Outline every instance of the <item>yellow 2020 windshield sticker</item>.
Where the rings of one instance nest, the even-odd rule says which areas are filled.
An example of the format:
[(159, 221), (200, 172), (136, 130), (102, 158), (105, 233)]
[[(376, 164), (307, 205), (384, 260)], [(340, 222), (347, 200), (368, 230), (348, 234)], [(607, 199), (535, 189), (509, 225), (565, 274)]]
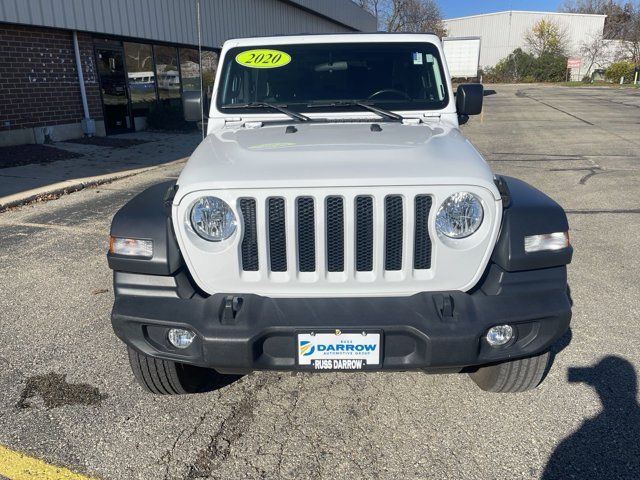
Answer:
[(251, 68), (276, 68), (285, 66), (291, 62), (291, 56), (284, 52), (276, 50), (266, 49), (255, 49), (242, 52), (237, 55), (235, 59), (238, 64)]

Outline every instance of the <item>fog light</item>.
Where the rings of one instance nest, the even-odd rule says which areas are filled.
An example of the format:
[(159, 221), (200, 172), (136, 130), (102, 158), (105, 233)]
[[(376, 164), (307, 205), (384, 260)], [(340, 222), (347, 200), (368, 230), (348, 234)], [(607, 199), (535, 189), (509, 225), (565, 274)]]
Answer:
[(486, 339), (489, 344), (494, 347), (501, 346), (507, 344), (513, 337), (513, 328), (509, 325), (498, 325), (500, 326), (495, 326), (489, 329), (486, 335)]
[(195, 338), (196, 334), (195, 333), (185, 329), (171, 328), (168, 334), (168, 338), (171, 344), (177, 348), (183, 349), (189, 347), (192, 343)]

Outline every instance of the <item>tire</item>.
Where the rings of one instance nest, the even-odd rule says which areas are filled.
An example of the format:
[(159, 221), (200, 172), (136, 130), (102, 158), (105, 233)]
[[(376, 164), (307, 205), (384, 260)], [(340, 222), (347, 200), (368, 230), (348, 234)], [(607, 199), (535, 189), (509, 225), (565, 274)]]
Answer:
[(488, 366), (480, 367), (469, 375), (479, 388), (485, 391), (497, 393), (513, 393), (522, 392), (536, 388), (542, 381), (552, 362), (551, 352), (547, 351), (534, 357), (525, 358)]
[(177, 395), (210, 391), (216, 385), (220, 383), (221, 377), (226, 377), (210, 369), (202, 368), (176, 362), (158, 359), (140, 353), (127, 346), (130, 365), (134, 376), (138, 383), (148, 392), (161, 395)]

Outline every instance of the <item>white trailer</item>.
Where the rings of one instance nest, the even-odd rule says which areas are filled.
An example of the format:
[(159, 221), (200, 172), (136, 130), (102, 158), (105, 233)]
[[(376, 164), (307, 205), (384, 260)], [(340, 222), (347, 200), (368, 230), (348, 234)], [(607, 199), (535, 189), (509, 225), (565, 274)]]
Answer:
[(452, 78), (478, 78), (481, 44), (481, 37), (449, 37), (443, 39), (444, 54), (447, 62), (450, 74)]

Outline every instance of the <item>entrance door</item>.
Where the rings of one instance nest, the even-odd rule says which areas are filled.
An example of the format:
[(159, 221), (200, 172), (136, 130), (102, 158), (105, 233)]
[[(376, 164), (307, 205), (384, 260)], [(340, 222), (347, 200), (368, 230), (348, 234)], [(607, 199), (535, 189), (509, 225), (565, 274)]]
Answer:
[(101, 91), (106, 132), (108, 134), (128, 132), (132, 130), (132, 124), (130, 115), (128, 94), (127, 87), (127, 81), (123, 59), (123, 51), (119, 49), (110, 48), (96, 47), (96, 53)]

